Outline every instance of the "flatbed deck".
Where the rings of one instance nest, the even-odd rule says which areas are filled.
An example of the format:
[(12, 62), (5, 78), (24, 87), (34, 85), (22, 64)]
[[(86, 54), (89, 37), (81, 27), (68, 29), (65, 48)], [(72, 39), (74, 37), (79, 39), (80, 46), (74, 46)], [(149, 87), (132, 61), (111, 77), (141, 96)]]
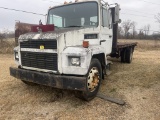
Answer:
[(129, 42), (131, 43), (127, 42), (129, 43), (118, 42), (117, 45), (117, 49), (120, 49), (133, 46), (133, 47), (137, 46), (138, 43), (136, 42)]
[(112, 57), (117, 57), (117, 58), (121, 57), (122, 59), (121, 55), (122, 56), (124, 57), (126, 53), (126, 51), (127, 51), (131, 52), (130, 51), (134, 52), (135, 45), (136, 47), (138, 43), (136, 42), (117, 42), (116, 47), (113, 48), (115, 49), (113, 49), (111, 54), (109, 55)]

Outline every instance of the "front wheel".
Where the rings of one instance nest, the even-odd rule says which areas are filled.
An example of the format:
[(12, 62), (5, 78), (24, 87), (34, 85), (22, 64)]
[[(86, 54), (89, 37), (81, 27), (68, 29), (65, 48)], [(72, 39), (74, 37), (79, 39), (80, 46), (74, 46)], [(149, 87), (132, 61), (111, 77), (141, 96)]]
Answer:
[(89, 101), (96, 97), (97, 94), (99, 89), (102, 77), (102, 68), (100, 63), (98, 59), (92, 59), (88, 72), (86, 76), (86, 86), (87, 90), (85, 92), (81, 92), (77, 91), (75, 92), (75, 96), (85, 100), (88, 101)]

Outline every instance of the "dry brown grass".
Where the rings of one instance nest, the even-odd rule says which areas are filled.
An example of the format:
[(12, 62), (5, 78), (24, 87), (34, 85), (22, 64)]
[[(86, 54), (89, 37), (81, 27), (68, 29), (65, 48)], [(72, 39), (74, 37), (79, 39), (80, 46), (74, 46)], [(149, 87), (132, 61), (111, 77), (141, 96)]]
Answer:
[(147, 50), (156, 50), (160, 49), (160, 40), (138, 40), (134, 39), (136, 40), (124, 39), (120, 39), (119, 42), (127, 42), (125, 43), (132, 42), (137, 42), (138, 43), (138, 47), (137, 45), (136, 49)]
[[(9, 66), (15, 66), (13, 59), (13, 55), (0, 54), (0, 120), (9, 119), (21, 119), (26, 120), (31, 119), (40, 120), (38, 119), (55, 120), (87, 120), (85, 119), (94, 120), (139, 120), (159, 120), (160, 116), (160, 54), (160, 50), (149, 50), (135, 49), (134, 56), (132, 64), (122, 64), (119, 59), (112, 59), (113, 63), (111, 67), (112, 72), (110, 76), (106, 76), (105, 80), (102, 82), (100, 92), (106, 95), (113, 97), (119, 98), (125, 100), (127, 104), (125, 106), (121, 106), (96, 98), (90, 102), (85, 102), (79, 99), (75, 98), (72, 91), (60, 91), (56, 89), (51, 88), (42, 86), (28, 86), (21, 82), (21, 81), (9, 76)], [(63, 97), (55, 98), (56, 94), (60, 94), (58, 93), (63, 93)]]
[(15, 42), (14, 39), (6, 39), (1, 42), (0, 40), (0, 54), (13, 54), (13, 50), (15, 46)]

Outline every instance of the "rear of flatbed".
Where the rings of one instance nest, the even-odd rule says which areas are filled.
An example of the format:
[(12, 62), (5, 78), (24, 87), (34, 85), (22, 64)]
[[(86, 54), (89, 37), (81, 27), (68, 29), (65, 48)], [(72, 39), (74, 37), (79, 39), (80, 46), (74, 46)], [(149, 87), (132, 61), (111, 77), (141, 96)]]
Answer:
[(137, 42), (127, 43), (123, 43), (121, 42), (120, 44), (118, 41), (115, 49), (114, 52), (112, 52), (110, 56), (112, 57), (116, 57), (119, 58), (120, 57), (121, 58), (121, 62), (124, 63), (131, 63), (134, 50), (135, 46), (137, 46)]

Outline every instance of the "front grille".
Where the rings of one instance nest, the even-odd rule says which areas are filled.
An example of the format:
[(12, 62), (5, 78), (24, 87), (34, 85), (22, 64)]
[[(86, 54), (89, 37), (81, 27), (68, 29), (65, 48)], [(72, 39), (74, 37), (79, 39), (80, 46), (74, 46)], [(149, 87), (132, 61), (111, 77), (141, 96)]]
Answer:
[(40, 49), (40, 46), (43, 45), (44, 47), (44, 49), (57, 49), (57, 40), (28, 40), (30, 41), (26, 41), (20, 42), (20, 48), (31, 48)]
[(35, 68), (44, 69), (56, 71), (58, 70), (58, 58), (57, 53), (41, 53), (25, 52), (21, 52), (21, 56), (22, 66), (31, 67)]

